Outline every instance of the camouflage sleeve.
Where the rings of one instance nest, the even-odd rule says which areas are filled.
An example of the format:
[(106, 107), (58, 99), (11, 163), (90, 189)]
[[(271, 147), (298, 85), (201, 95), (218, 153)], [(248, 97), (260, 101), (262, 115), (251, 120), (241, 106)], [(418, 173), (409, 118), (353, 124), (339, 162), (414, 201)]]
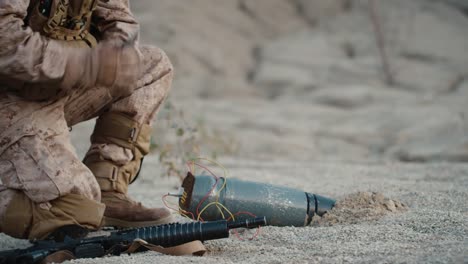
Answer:
[(100, 0), (95, 11), (93, 13), (93, 21), (101, 35), (103, 40), (119, 41), (122, 43), (128, 43), (133, 44), (138, 40), (139, 30), (139, 25), (130, 10), (129, 4), (129, 0)]
[(32, 83), (58, 81), (63, 78), (67, 58), (66, 53), (60, 42), (46, 38), (35, 32), (30, 28), (25, 25), (23, 21), (26, 15), (29, 4), (29, 0), (0, 0), (0, 80), (5, 81), (14, 85), (21, 85), (25, 83)]

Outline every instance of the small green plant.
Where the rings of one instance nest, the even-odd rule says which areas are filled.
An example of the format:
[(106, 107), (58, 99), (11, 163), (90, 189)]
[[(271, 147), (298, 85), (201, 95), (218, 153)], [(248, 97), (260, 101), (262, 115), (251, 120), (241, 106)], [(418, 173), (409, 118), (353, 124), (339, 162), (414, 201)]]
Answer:
[(155, 132), (151, 144), (151, 152), (159, 154), (159, 160), (163, 168), (164, 172), (168, 177), (175, 176), (181, 179), (185, 177), (187, 171), (186, 162), (202, 156), (215, 159), (222, 155), (232, 155), (238, 152), (238, 144), (234, 137), (215, 128), (209, 127), (203, 118), (199, 117), (195, 120), (188, 117), (184, 111), (168, 101), (159, 114), (158, 120), (154, 127)]

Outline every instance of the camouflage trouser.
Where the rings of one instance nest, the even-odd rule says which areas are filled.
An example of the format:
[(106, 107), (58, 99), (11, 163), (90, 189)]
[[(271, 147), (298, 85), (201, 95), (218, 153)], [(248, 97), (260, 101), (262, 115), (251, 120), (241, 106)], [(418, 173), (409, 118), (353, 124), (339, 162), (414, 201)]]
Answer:
[[(159, 107), (167, 95), (171, 85), (172, 77), (172, 66), (169, 60), (161, 50), (155, 47), (143, 46), (141, 50), (143, 57), (143, 74), (138, 83), (139, 88), (126, 98), (115, 100), (110, 96), (108, 88), (99, 87), (76, 89), (70, 94), (62, 98), (43, 102), (36, 102), (26, 101), (12, 94), (4, 92), (0, 94), (0, 222), (6, 209), (16, 190), (24, 192), (29, 199), (38, 204), (47, 203), (52, 200), (70, 193), (81, 195), (89, 199), (100, 201), (100, 189), (93, 174), (79, 159), (70, 141), (69, 128), (78, 123), (98, 116), (104, 111), (124, 113), (140, 124), (151, 124)], [(92, 144), (90, 151), (99, 152), (102, 156), (119, 163), (125, 163), (133, 158), (131, 151), (111, 144)]]

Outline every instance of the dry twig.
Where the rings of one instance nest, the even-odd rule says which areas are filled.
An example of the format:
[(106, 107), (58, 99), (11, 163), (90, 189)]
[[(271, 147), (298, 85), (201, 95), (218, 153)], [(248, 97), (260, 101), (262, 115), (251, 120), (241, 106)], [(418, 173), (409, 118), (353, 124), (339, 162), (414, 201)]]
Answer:
[(369, 0), (369, 8), (370, 16), (372, 23), (376, 39), (376, 43), (378, 47), (382, 65), (383, 71), (385, 75), (385, 80), (388, 85), (394, 85), (395, 81), (392, 73), (391, 68), (386, 51), (386, 45), (385, 36), (383, 31), (381, 22), (381, 18), (378, 12), (377, 0)]

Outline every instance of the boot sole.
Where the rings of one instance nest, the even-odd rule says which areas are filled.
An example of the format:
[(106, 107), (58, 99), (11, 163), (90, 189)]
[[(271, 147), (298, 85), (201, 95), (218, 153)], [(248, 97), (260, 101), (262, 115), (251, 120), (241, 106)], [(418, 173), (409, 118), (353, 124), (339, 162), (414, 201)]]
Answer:
[(103, 221), (103, 226), (106, 227), (113, 227), (119, 229), (144, 227), (153, 226), (172, 223), (176, 221), (173, 215), (172, 215), (167, 216), (167, 217), (152, 221), (127, 221), (123, 220), (104, 216)]

